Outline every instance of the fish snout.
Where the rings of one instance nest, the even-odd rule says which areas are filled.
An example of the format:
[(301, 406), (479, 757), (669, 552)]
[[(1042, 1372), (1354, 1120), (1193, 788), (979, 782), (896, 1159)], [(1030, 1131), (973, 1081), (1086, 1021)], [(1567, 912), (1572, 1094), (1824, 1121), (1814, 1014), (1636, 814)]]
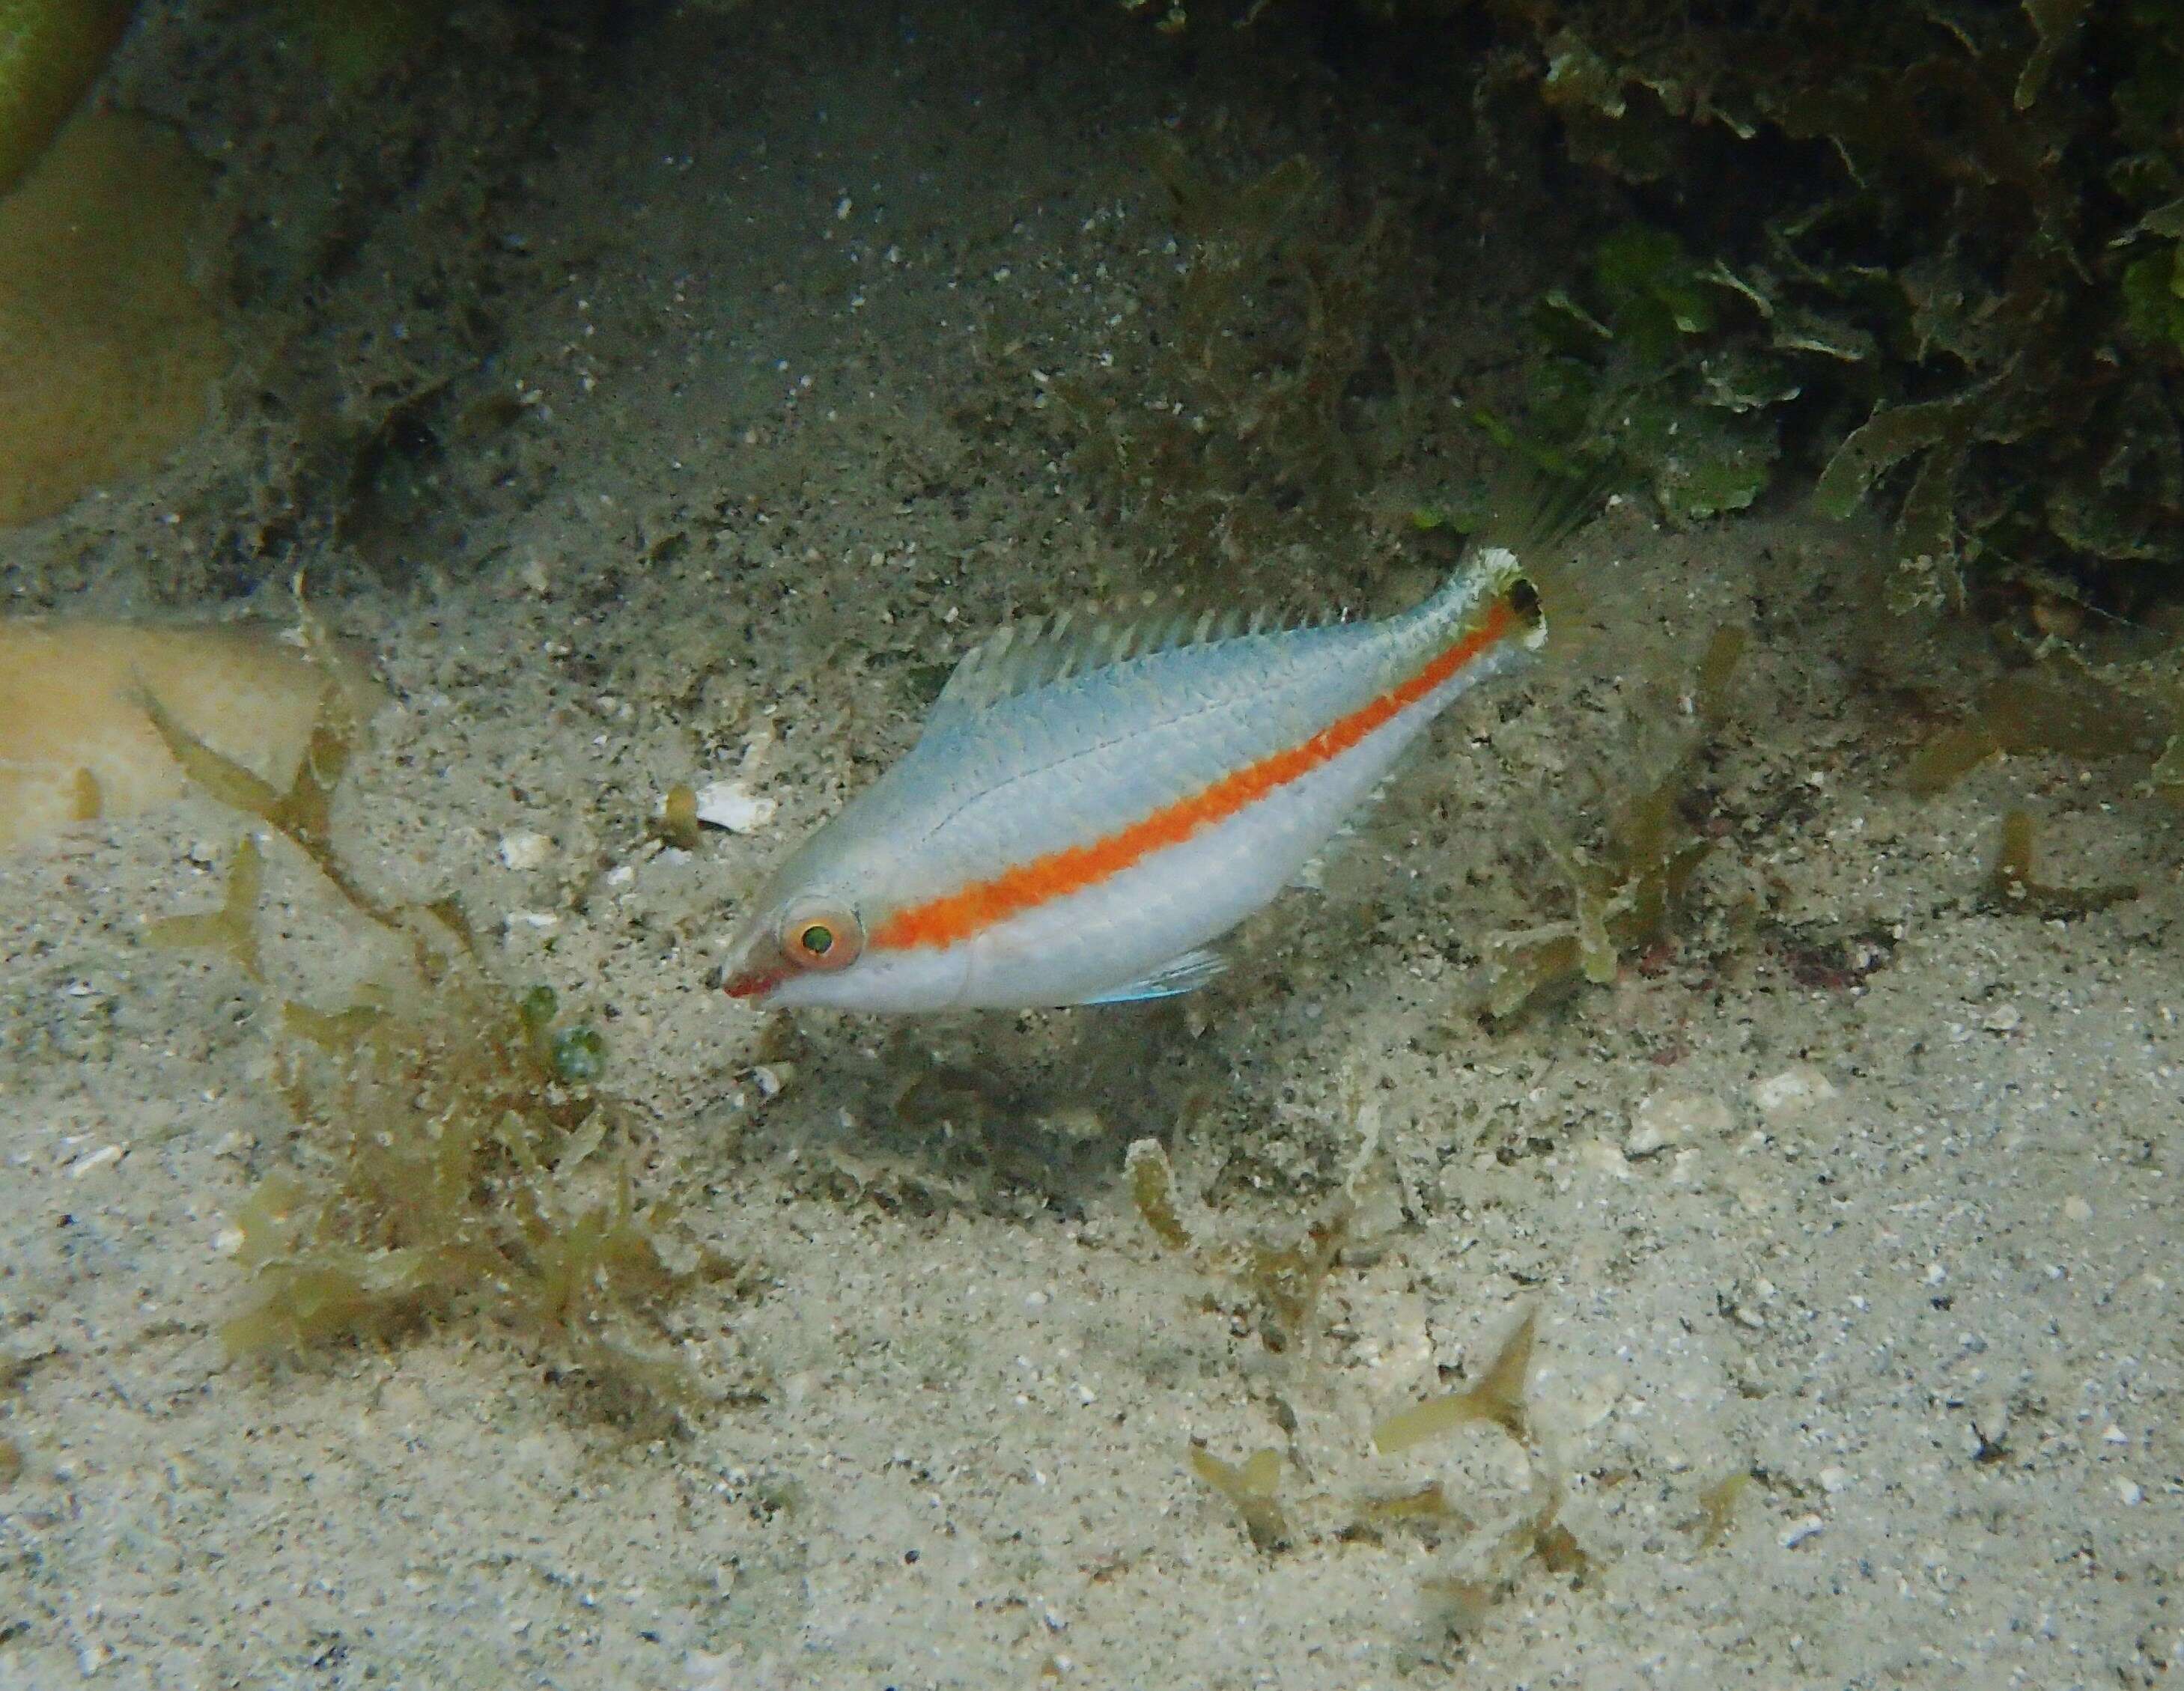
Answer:
[(711, 981), (730, 997), (748, 1001), (760, 1001), (788, 977), (791, 969), (774, 936), (763, 926), (748, 926), (732, 942), (729, 955), (715, 971)]

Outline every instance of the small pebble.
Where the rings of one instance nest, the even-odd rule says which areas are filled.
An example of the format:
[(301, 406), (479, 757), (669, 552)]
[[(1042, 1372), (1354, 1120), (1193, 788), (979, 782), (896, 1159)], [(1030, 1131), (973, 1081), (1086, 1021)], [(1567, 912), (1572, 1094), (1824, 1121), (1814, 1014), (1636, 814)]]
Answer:
[(1852, 1477), (1847, 1470), (1839, 1466), (1831, 1466), (1821, 1469), (1817, 1477), (1823, 1489), (1830, 1495), (1839, 1494), (1849, 1487)]
[(120, 1145), (110, 1143), (80, 1159), (70, 1166), (67, 1171), (70, 1177), (79, 1179), (117, 1164), (125, 1154)]
[(1616, 1179), (1630, 1179), (1631, 1171), (1623, 1152), (1604, 1139), (1596, 1139), (1586, 1141), (1580, 1149), (1579, 1160), (1588, 1169)]
[(1998, 1396), (1990, 1396), (1974, 1406), (1972, 1422), (1974, 1437), (1971, 1441), (1971, 1454), (1977, 1455), (1982, 1445), (1996, 1451), (2006, 1447), (2010, 1428), (2010, 1415), (2007, 1402)]
[(1780, 1535), (1779, 1541), (1784, 1549), (1793, 1549), (1824, 1530), (1825, 1522), (1817, 1515), (1806, 1515), (1791, 1522)]
[(2000, 1033), (2013, 1031), (2022, 1023), (2022, 1013), (2015, 1004), (2004, 1004), (1991, 1010), (1984, 1019), (1983, 1026), (1988, 1031)]
[(1797, 1064), (1756, 1082), (1752, 1090), (1752, 1104), (1761, 1115), (1770, 1117), (1800, 1113), (1836, 1095), (1836, 1088), (1818, 1068), (1808, 1064)]
[(2082, 1223), (2090, 1220), (2093, 1213), (2090, 1203), (2081, 1195), (2072, 1194), (2065, 1198), (2063, 1205), (2063, 1211), (2066, 1218), (2074, 1222)]
[(1734, 1124), (1729, 1109), (1720, 1099), (1705, 1095), (1666, 1091), (1646, 1099), (1634, 1113), (1632, 1125), (1623, 1146), (1626, 1155), (1640, 1158), (1701, 1135), (1725, 1135)]
[(504, 835), (499, 843), (499, 854), (504, 865), (511, 871), (521, 871), (539, 868), (553, 855), (554, 843), (547, 835), (532, 831), (518, 831)]
[(2116, 1490), (2120, 1501), (2127, 1506), (2135, 1506), (2142, 1501), (2144, 1494), (2142, 1488), (2137, 1482), (2126, 1479), (2119, 1479), (2116, 1483)]

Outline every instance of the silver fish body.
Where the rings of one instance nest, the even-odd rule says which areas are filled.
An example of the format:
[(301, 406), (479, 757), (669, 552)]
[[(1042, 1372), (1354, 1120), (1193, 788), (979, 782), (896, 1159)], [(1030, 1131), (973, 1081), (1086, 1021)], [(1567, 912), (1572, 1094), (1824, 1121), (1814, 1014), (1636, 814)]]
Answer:
[(1167, 995), (1197, 986), (1222, 966), (1205, 948), (1275, 896), (1325, 844), (1432, 719), (1470, 687), (1520, 662), (1543, 645), (1546, 628), (1512, 553), (1487, 548), (1415, 610), (1383, 620), (1217, 636), (1208, 626), (1156, 631), (1112, 624), (1004, 632), (964, 659), (910, 754), (819, 830), (773, 874), (731, 951), (727, 990), (773, 1005), (819, 1004), (876, 1011), (1053, 1006)]

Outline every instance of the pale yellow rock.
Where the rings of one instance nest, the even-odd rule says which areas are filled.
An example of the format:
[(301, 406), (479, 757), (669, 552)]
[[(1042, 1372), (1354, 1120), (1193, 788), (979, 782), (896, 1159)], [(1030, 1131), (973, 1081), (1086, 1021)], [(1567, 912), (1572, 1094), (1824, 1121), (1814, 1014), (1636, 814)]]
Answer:
[(0, 850), (21, 846), (74, 822), (126, 815), (170, 801), (183, 792), (184, 777), (143, 708), (148, 694), (182, 730), (281, 791), (294, 779), (329, 687), (337, 689), (352, 720), (362, 722), (380, 701), (376, 689), (355, 659), (327, 651), (308, 653), (261, 629), (0, 620)]
[(204, 214), (211, 172), (173, 133), (145, 119), (92, 111), (72, 120), (14, 192), (0, 197), (0, 526), (53, 515), (92, 488), (125, 482), (152, 469), (209, 419), (214, 384), (228, 359), (214, 308), (191, 276), (191, 245)]

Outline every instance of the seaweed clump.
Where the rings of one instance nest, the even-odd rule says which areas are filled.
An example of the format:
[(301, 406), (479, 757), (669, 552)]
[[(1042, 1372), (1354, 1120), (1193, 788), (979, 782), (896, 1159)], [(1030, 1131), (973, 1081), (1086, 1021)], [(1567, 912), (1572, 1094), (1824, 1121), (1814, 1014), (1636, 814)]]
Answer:
[[(1527, 1505), (1493, 1531), (1475, 1538), (1443, 1571), (1424, 1583), (1426, 1593), (1439, 1606), (1441, 1621), (1455, 1634), (1474, 1630), (1491, 1607), (1512, 1591), (1524, 1566), (1535, 1560), (1551, 1575), (1567, 1575), (1580, 1584), (1592, 1572), (1593, 1560), (1559, 1517), (1563, 1490), (1557, 1478), (1535, 1471)], [(1475, 1383), (1424, 1401), (1383, 1418), (1373, 1429), (1373, 1448), (1382, 1455), (1401, 1452), (1468, 1425), (1491, 1425), (1531, 1453), (1535, 1440), (1527, 1403), (1537, 1313), (1528, 1309), (1506, 1336)]]
[(1298, 1239), (1279, 1243), (1263, 1240), (1224, 1240), (1202, 1243), (1183, 1218), (1177, 1200), (1173, 1164), (1158, 1139), (1134, 1141), (1127, 1152), (1125, 1171), (1134, 1206), (1162, 1244), (1194, 1257), (1202, 1266), (1244, 1287), (1258, 1309), (1257, 1329), (1267, 1350), (1279, 1355), (1301, 1349), (1308, 1338), (1328, 1277), (1351, 1237), (1356, 1207), (1356, 1175), (1323, 1215), (1311, 1223)]
[[(1524, 1449), (1532, 1469), (1527, 1493), (1516, 1509), (1482, 1528), (1435, 1478), (1393, 1491), (1369, 1483), (1334, 1533), (1343, 1540), (1381, 1540), (1394, 1533), (1416, 1534), (1430, 1549), (1447, 1548), (1440, 1572), (1424, 1582), (1424, 1592), (1451, 1633), (1466, 1631), (1513, 1586), (1527, 1563), (1581, 1581), (1591, 1571), (1591, 1559), (1558, 1518), (1563, 1488), (1541, 1461), (1529, 1407), (1536, 1312), (1527, 1310), (1509, 1331), (1474, 1383), (1380, 1418), (1371, 1432), (1371, 1455), (1381, 1458), (1407, 1452), (1468, 1425), (1495, 1427)], [(1273, 1353), (1295, 1352), (1298, 1368), (1310, 1359), (1307, 1338), (1323, 1288), (1344, 1246), (1369, 1232), (1379, 1146), (1378, 1115), (1368, 1104), (1358, 1110), (1362, 1140), (1332, 1213), (1291, 1247), (1231, 1242), (1201, 1244), (1178, 1202), (1173, 1165), (1158, 1140), (1140, 1140), (1130, 1147), (1123, 1172), (1132, 1203), (1156, 1240), (1252, 1290), (1267, 1311), (1260, 1336)], [(1223, 1460), (1194, 1438), (1186, 1453), (1192, 1474), (1232, 1507), (1254, 1548), (1266, 1555), (1288, 1549), (1309, 1531), (1309, 1522), (1282, 1503), (1279, 1490), (1290, 1459), (1278, 1447), (1260, 1448), (1238, 1464)], [(1295, 1410), (1277, 1399), (1276, 1419), (1293, 1434), (1299, 1425)]]
[[(1354, 53), (1373, 42), (1418, 82), (1473, 71), (1472, 107), (1501, 120), (1484, 147), (1537, 133), (1557, 142), (1596, 190), (1603, 230), (1536, 299), (1530, 344), (1502, 417), (1472, 413), (1542, 459), (1613, 464), (1674, 520), (1696, 521), (1748, 506), (1785, 473), (1813, 479), (1814, 509), (1836, 520), (1870, 508), (1889, 525), (1880, 563), (1891, 609), (2026, 626), (2035, 663), (2083, 654), (2115, 698), (2163, 722), (2151, 770), (2156, 792), (2184, 801), (2184, 651), (2175, 642), (2184, 541), (2184, 46), (2173, 0), (1958, 0), (1667, 8), (1635, 0), (1356, 1), (1333, 9)], [(1330, 10), (1267, 0), (1205, 5), (1203, 22), (1262, 25)], [(2075, 754), (2082, 737), (2065, 729), (2051, 743)], [(1946, 750), (1960, 757), (1983, 743), (1960, 736)]]
[[(1772, 4), (1698, 14), (1614, 0), (1542, 8), (1497, 0), (1486, 9), (1518, 50), (1504, 70), (1534, 86), (1574, 159), (1620, 183), (1646, 211), (1655, 275), (1709, 308), (1658, 344), (1653, 392), (1680, 389), (1693, 401), (1680, 415), (1704, 433), (1715, 388), (1761, 453), (1802, 448), (1819, 467), (1814, 504), (1830, 518), (1876, 505), (1892, 524), (1890, 601), (1897, 608), (2028, 616), (2035, 660), (2099, 649), (2080, 626), (2088, 612), (2116, 627), (2159, 621), (2184, 588), (2184, 42), (2166, 0), (2027, 0), (2021, 5)], [(2170, 726), (2153, 782), (2170, 798), (2184, 793), (2184, 679), (2172, 637), (2131, 642), (2099, 673), (2101, 692)], [(2055, 748), (2107, 756), (2116, 737), (2097, 714), (2032, 709), (2030, 723), (1990, 703), (1928, 763), (2010, 748), (2013, 726)], [(2061, 674), (2059, 689), (2083, 693), (2082, 677)]]
[(1691, 697), (1698, 727), (1661, 776), (1613, 806), (1601, 847), (1589, 854), (1566, 848), (1555, 852), (1566, 876), (1573, 912), (1568, 918), (1497, 936), (1490, 943), (1485, 1011), (1495, 1021), (1505, 1021), (1583, 982), (1603, 986), (1615, 982), (1624, 957), (1667, 940), (1693, 878), (1714, 843), (1685, 818), (1685, 808), (1701, 759), (1727, 717), (1729, 691), (1747, 639), (1741, 629), (1723, 628), (1713, 636), (1700, 659)]
[[(354, 734), (332, 687), (310, 754), (290, 790), (278, 793), (154, 712), (153, 720), (188, 773), (213, 796), (244, 811), (320, 871), (348, 919), (376, 930), (407, 965), (336, 1009), (283, 1000), (274, 1015), (274, 1085), (302, 1128), (315, 1172), (272, 1174), (252, 1192), (235, 1215), (234, 1257), (251, 1277), (252, 1301), (220, 1329), (231, 1354), (287, 1351), (332, 1338), (385, 1338), (460, 1312), (484, 1316), (553, 1351), (571, 1371), (609, 1392), (611, 1405), (657, 1417), (694, 1401), (694, 1382), (662, 1344), (670, 1302), (722, 1265), (677, 1235), (671, 1204), (638, 1197), (628, 1120), (597, 1085), (604, 1046), (589, 1026), (557, 1026), (558, 1005), (549, 988), (518, 995), (493, 976), (460, 909), (451, 903), (387, 906), (369, 898), (335, 857), (326, 809)], [(254, 975), (259, 950), (254, 916), (263, 854), (254, 833), (238, 845), (222, 910), (155, 926), (153, 943), (210, 946)]]

